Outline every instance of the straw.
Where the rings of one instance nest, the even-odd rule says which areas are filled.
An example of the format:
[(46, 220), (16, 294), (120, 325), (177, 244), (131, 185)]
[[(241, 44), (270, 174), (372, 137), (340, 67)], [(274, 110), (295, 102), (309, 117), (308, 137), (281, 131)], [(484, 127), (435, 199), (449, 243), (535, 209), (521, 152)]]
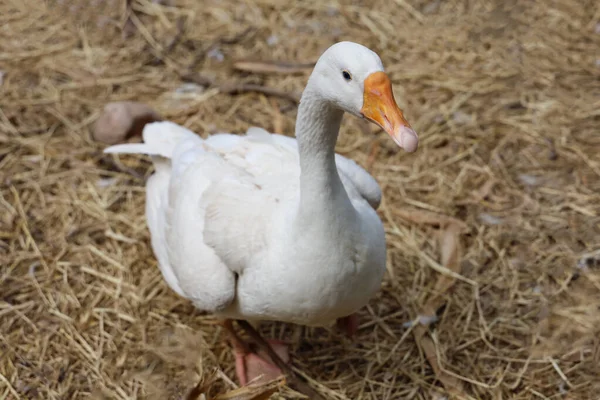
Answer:
[[(593, 1), (354, 1), (208, 0), (62, 1), (7, 0), (0, 5), (0, 398), (84, 399), (183, 398), (190, 393), (210, 400), (236, 390), (233, 353), (215, 317), (201, 313), (166, 286), (156, 265), (144, 216), (144, 185), (153, 168), (146, 157), (115, 157), (101, 153), (105, 146), (91, 139), (93, 124), (109, 101), (136, 101), (149, 105), (161, 115), (204, 136), (217, 131), (244, 133), (251, 125), (293, 136), (297, 94), (303, 90), (312, 64), (327, 47), (339, 40), (358, 41), (378, 52), (393, 82), (396, 99), (422, 141), (416, 154), (402, 153), (385, 133), (344, 118), (338, 151), (367, 167), (383, 188), (384, 199), (380, 211), (388, 236), (388, 266), (381, 292), (360, 312), (361, 328), (353, 342), (335, 331), (265, 322), (261, 335), (292, 342), (294, 371), (327, 399), (428, 399), (449, 396), (483, 399), (596, 399), (600, 390), (600, 260), (600, 122), (599, 9)], [(302, 395), (280, 384), (244, 394), (291, 400)]]

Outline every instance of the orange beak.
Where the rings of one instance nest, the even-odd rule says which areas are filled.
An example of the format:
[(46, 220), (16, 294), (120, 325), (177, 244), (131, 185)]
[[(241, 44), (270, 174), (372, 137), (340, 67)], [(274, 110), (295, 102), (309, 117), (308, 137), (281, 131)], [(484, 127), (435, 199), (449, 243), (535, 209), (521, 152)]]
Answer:
[(378, 125), (390, 135), (396, 144), (408, 152), (413, 152), (417, 150), (418, 144), (418, 136), (404, 117), (402, 110), (397, 105), (393, 95), (390, 79), (386, 73), (380, 71), (371, 74), (365, 79), (364, 86), (364, 91), (363, 106), (361, 111), (364, 117)]

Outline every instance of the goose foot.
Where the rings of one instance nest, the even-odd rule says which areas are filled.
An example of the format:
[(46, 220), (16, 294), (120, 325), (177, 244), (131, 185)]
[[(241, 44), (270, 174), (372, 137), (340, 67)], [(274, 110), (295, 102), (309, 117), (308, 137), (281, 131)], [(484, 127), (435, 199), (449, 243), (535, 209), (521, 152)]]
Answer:
[[(236, 360), (236, 373), (241, 384), (244, 385), (251, 381), (259, 383), (270, 381), (284, 375), (283, 371), (277, 367), (270, 357), (263, 351), (259, 350), (255, 352), (247, 353), (236, 350), (235, 354)], [(268, 344), (283, 361), (289, 363), (289, 355), (287, 346), (283, 342), (274, 340), (267, 340)]]
[[(244, 386), (250, 382), (260, 383), (272, 380), (284, 375), (282, 369), (277, 366), (277, 362), (272, 359), (267, 350), (260, 348), (260, 346), (255, 351), (251, 345), (240, 338), (233, 326), (233, 321), (227, 320), (223, 323), (230, 336), (230, 340), (234, 349), (235, 357), (236, 375), (241, 385)], [(276, 340), (266, 340), (266, 343), (279, 359), (279, 363), (283, 363), (288, 364), (290, 360), (288, 348), (282, 341)]]
[(355, 313), (348, 316), (341, 318), (337, 319), (336, 323), (337, 327), (345, 333), (348, 337), (353, 338), (358, 330), (359, 324), (358, 314)]

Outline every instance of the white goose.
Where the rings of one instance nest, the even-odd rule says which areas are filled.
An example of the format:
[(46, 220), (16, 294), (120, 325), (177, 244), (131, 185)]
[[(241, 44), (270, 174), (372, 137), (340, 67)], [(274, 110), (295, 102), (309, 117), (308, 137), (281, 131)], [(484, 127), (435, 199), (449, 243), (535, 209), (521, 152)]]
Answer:
[[(343, 112), (372, 121), (385, 130), (399, 146), (409, 152), (416, 151), (418, 139), (394, 100), (390, 81), (377, 54), (362, 45), (350, 42), (340, 42), (328, 48), (318, 60), (301, 98), (296, 125), (296, 139), (269, 133), (259, 128), (250, 128), (246, 135), (216, 134), (204, 140), (189, 130), (170, 122), (159, 122), (146, 125), (143, 134), (144, 143), (115, 145), (106, 149), (106, 153), (142, 153), (152, 156), (156, 172), (148, 179), (146, 213), (153, 249), (165, 280), (174, 291), (193, 302), (197, 308), (214, 313), (227, 321), (234, 319), (254, 321), (273, 320), (320, 327), (340, 319), (347, 321), (352, 332), (357, 326), (353, 314), (368, 302), (380, 287), (386, 264), (386, 246), (383, 225), (375, 210), (381, 201), (381, 190), (372, 176), (352, 161), (334, 153)], [(238, 377), (243, 385), (256, 373), (250, 370), (258, 364), (272, 366), (270, 361), (237, 345), (236, 363)]]

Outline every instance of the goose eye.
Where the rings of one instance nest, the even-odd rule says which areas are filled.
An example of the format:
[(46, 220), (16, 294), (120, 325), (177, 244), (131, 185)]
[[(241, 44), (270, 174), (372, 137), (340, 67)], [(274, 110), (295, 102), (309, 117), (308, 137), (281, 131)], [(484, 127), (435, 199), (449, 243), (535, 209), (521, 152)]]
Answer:
[(343, 70), (342, 74), (344, 78), (346, 81), (350, 81), (352, 80), (352, 76), (351, 75), (347, 70)]

